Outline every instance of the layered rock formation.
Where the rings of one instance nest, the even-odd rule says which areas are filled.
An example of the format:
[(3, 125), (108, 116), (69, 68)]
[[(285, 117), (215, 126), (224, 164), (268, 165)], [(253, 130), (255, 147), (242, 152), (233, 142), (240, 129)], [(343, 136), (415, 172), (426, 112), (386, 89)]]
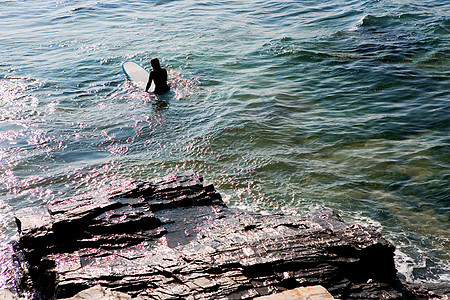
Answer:
[(202, 177), (193, 172), (144, 182), (137, 182), (127, 190), (104, 198), (67, 199), (39, 209), (35, 208), (21, 210), (15, 215), (21, 236), (17, 249), (22, 271), (21, 290), (33, 290), (44, 299), (56, 299), (69, 298), (82, 291), (96, 286), (121, 295), (126, 294), (132, 298), (147, 299), (250, 299), (299, 287), (321, 284), (336, 298), (373, 299), (402, 299), (414, 296), (397, 279), (393, 259), (394, 247), (375, 232), (358, 225), (346, 225), (333, 211), (325, 210), (303, 216), (263, 215), (227, 207), (212, 185), (204, 182)]

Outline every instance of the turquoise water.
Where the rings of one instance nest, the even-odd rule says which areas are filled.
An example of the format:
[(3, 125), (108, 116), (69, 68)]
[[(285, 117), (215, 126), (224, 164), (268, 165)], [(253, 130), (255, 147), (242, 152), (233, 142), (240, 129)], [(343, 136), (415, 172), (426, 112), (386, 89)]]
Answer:
[[(449, 268), (450, 165), (450, 5), (438, 0), (420, 1), (257, 1), (88, 1), (11, 0), (0, 2), (0, 234), (1, 286), (11, 286), (11, 251), (7, 244), (17, 238), (13, 216), (15, 211), (26, 206), (41, 206), (56, 200), (88, 193), (101, 194), (135, 179), (145, 179), (194, 169), (214, 184), (230, 206), (271, 213), (303, 214), (324, 206), (333, 209), (351, 223), (360, 223), (377, 230), (397, 247), (396, 263), (403, 279), (409, 282), (450, 284)], [(148, 67), (152, 57), (158, 57), (168, 70), (173, 90), (161, 100), (147, 95), (126, 81), (121, 69), (122, 61), (134, 60)]]

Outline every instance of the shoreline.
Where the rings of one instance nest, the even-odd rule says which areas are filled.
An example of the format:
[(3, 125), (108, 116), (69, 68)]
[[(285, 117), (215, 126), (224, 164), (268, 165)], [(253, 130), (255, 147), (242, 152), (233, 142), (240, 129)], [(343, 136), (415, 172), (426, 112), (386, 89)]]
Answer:
[(425, 299), (435, 297), (425, 288), (411, 288), (399, 281), (394, 263), (394, 246), (377, 233), (360, 225), (349, 225), (328, 208), (304, 216), (264, 215), (227, 207), (212, 184), (204, 182), (203, 177), (193, 172), (145, 181), (136, 182), (124, 191), (114, 193), (103, 199), (66, 199), (41, 209), (23, 209), (15, 214), (21, 239), (15, 248), (20, 266), (18, 286), (19, 294), (28, 291), (38, 292), (44, 299), (65, 299), (98, 285), (111, 291), (124, 293), (135, 299), (176, 299), (189, 297), (215, 299), (248, 299), (275, 294), (305, 286), (322, 285), (333, 296), (341, 299), (354, 298)]

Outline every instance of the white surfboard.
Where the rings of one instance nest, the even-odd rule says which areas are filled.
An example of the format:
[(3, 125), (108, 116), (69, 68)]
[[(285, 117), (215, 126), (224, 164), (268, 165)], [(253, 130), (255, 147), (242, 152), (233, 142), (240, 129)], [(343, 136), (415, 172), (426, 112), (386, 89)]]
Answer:
[[(145, 89), (146, 86), (148, 81), (149, 76), (149, 72), (144, 68), (140, 65), (135, 62), (131, 61), (127, 61), (122, 64), (122, 68), (125, 74), (129, 80), (133, 82), (139, 87), (143, 89)], [(155, 87), (153, 81), (148, 91), (154, 91)]]

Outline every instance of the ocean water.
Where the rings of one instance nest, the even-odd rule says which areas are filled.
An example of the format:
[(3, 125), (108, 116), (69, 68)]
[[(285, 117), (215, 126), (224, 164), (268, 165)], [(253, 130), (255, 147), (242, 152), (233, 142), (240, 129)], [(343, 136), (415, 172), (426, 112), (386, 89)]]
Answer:
[[(14, 212), (26, 206), (38, 207), (56, 200), (88, 193), (99, 195), (136, 179), (147, 179), (194, 169), (213, 183), (230, 206), (268, 213), (304, 214), (322, 207), (332, 208), (349, 223), (359, 223), (375, 229), (396, 246), (396, 264), (402, 278), (411, 283), (450, 285), (450, 150), (450, 3), (439, 0), (392, 1), (286, 0), (211, 1), (201, 0), (154, 1), (80, 0), (4, 0), (0, 5), (0, 287), (12, 286), (11, 241), (17, 239)], [(126, 81), (120, 65), (127, 60), (135, 60), (148, 68), (152, 57), (158, 57), (169, 72), (172, 91), (159, 99), (142, 91)]]

